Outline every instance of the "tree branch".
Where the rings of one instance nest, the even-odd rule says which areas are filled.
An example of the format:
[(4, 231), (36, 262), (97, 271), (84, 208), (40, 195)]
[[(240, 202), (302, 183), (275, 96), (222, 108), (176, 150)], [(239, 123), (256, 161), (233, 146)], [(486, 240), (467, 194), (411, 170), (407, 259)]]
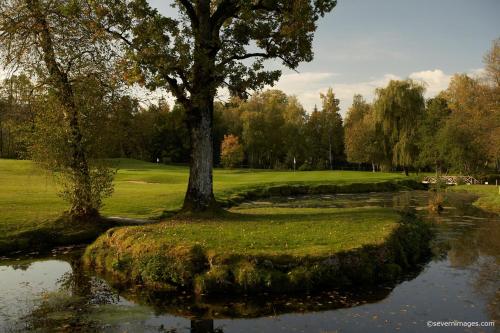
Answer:
[(232, 61), (237, 60), (242, 60), (251, 58), (256, 57), (261, 57), (267, 59), (273, 57), (272, 55), (266, 52), (256, 52), (252, 53), (248, 53), (241, 55), (234, 55), (222, 60), (221, 61), (217, 66), (217, 67), (226, 65), (227, 64)]
[(187, 109), (190, 107), (190, 101), (186, 96), (182, 88), (178, 84), (176, 79), (168, 75), (163, 75), (164, 78), (167, 82), (170, 88), (170, 89), (174, 96), (177, 100), (179, 102)]
[(214, 31), (218, 31), (226, 19), (235, 16), (238, 11), (239, 6), (237, 5), (237, 1), (231, 0), (223, 0), (218, 6), (214, 13), (210, 19), (213, 32)]
[(121, 40), (127, 44), (130, 47), (136, 50), (138, 50), (136, 46), (121, 33), (117, 31), (115, 31), (108, 27), (103, 27), (104, 30), (116, 38), (120, 39)]
[(194, 8), (191, 3), (190, 0), (178, 0), (185, 9), (189, 18), (190, 18), (193, 29), (197, 30), (199, 26), (199, 23), (198, 18), (194, 9)]

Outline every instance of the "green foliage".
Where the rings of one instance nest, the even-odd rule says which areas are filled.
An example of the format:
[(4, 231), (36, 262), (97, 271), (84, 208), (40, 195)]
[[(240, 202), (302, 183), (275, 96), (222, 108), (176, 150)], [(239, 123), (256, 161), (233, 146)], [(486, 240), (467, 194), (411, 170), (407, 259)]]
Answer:
[(322, 107), (321, 111), (314, 110), (309, 119), (308, 118), (306, 140), (309, 140), (308, 149), (309, 154), (308, 157), (313, 165), (320, 169), (328, 168), (333, 170), (334, 162), (343, 160), (344, 146), (344, 135), (342, 125), (342, 119), (340, 115), (339, 100), (335, 98), (333, 91), (330, 87), (326, 94), (321, 94), (322, 103)]
[(498, 142), (500, 123), (500, 114), (498, 105), (498, 87), (492, 86), (483, 83), (479, 80), (463, 75), (454, 75), (444, 95), (451, 110), (451, 115), (441, 129), (438, 134), (442, 154), (446, 154), (446, 159), (450, 170), (464, 174), (477, 174), (489, 164), (498, 167)]
[(427, 100), (425, 114), (422, 121), (418, 129), (418, 144), (420, 152), (418, 158), (418, 165), (423, 166), (431, 165), (436, 168), (436, 172), (440, 173), (443, 167), (446, 167), (445, 162), (448, 158), (446, 150), (442, 148), (443, 143), (440, 137), (440, 131), (443, 127), (451, 113), (446, 99), (441, 96), (437, 96), (437, 97)]
[(424, 90), (423, 86), (411, 80), (401, 81), (397, 81), (391, 80), (386, 88), (380, 88), (376, 90), (376, 99), (374, 105), (377, 121), (388, 143), (392, 148), (392, 161), (395, 165), (405, 167), (411, 166), (414, 162), (418, 153), (418, 149), (416, 144), (417, 130), (423, 116), (425, 108), (425, 103), (423, 95)]
[(294, 99), (277, 90), (270, 90), (257, 94), (247, 101), (239, 105), (241, 116), (240, 120), (242, 124), (242, 140), (244, 149), (250, 166), (257, 167), (274, 168), (286, 163), (289, 168), (293, 168), (293, 158), (296, 153), (302, 149), (303, 142), (303, 138), (295, 136), (293, 134), (302, 133), (302, 127), (305, 121), (305, 111)]
[(22, 74), (18, 76), (13, 76), (4, 80), (0, 84), (0, 157), (7, 158), (26, 158), (31, 136), (33, 135), (33, 123), (38, 111), (36, 106), (39, 104), (39, 89), (35, 89), (35, 87), (26, 75)]
[(70, 211), (76, 216), (82, 215), (79, 210), (83, 209), (87, 210), (83, 215), (94, 214), (102, 207), (102, 200), (113, 193), (113, 179), (115, 172), (103, 161), (98, 159), (106, 155), (103, 122), (105, 125), (106, 111), (105, 97), (97, 82), (88, 80), (83, 88), (75, 90), (75, 95), (79, 112), (80, 123), (82, 134), (86, 141), (81, 144), (86, 156), (95, 159), (87, 161), (87, 168), (75, 167), (74, 148), (66, 143), (71, 142), (72, 129), (61, 111), (63, 107), (56, 96), (50, 95), (46, 96), (44, 102), (45, 108), (39, 111), (33, 123), (33, 135), (30, 139), (29, 153), (30, 157), (47, 170), (51, 171), (61, 186), (60, 196), (71, 205)]
[(89, 192), (91, 196), (85, 196), (80, 189), (81, 188), (88, 185), (81, 179), (81, 173), (76, 173), (71, 169), (63, 170), (65, 169), (59, 170), (56, 178), (62, 187), (60, 194), (62, 198), (73, 206), (80, 207), (91, 207), (97, 212), (102, 206), (103, 199), (111, 196), (114, 190), (113, 183), (113, 179), (116, 171), (105, 165), (96, 165), (89, 170), (90, 188)]
[[(211, 5), (207, 3), (175, 2), (174, 6), (178, 12), (178, 17), (165, 17), (145, 1), (123, 1), (102, 1), (93, 3), (95, 13), (101, 26), (114, 37), (121, 41), (129, 35), (133, 37), (124, 43), (130, 61), (129, 66), (136, 74), (129, 75), (132, 80), (139, 81), (152, 88), (157, 87), (168, 88), (185, 108), (190, 109), (193, 101), (185, 93), (195, 87), (199, 87), (191, 74), (199, 72), (210, 72), (217, 71), (217, 76), (212, 78), (202, 78), (210, 85), (204, 88), (214, 91), (225, 82), (229, 82), (229, 88), (233, 95), (244, 95), (247, 89), (257, 89), (278, 80), (281, 71), (264, 71), (263, 59), (280, 58), (287, 67), (296, 68), (300, 62), (312, 60), (312, 40), (318, 19), (333, 9), (337, 1), (281, 1), (271, 4), (260, 2), (255, 4), (244, 1), (238, 1), (234, 3), (218, 2)], [(213, 42), (214, 37), (218, 45), (205, 55), (200, 54)], [(246, 47), (251, 43), (257, 47), (258, 52), (249, 52)], [(248, 65), (242, 60), (251, 58), (255, 60)], [(203, 29), (212, 33), (202, 35)]]
[(401, 167), (407, 171), (409, 166), (420, 169), (435, 170), (437, 174), (451, 172), (478, 176), (488, 170), (500, 168), (500, 121), (498, 85), (498, 41), (494, 41), (492, 48), (485, 57), (487, 72), (482, 78), (473, 78), (463, 74), (457, 74), (453, 76), (447, 89), (427, 101), (424, 109), (422, 93), (423, 87), (410, 80), (402, 81), (391, 81), (387, 87), (378, 89), (376, 93), (377, 97), (373, 107), (374, 112), (370, 112), (370, 105), (363, 101), (360, 96), (356, 96), (347, 117), (345, 127), (347, 156), (350, 161), (360, 163), (375, 162), (383, 166), (389, 162)]
[(381, 132), (377, 131), (375, 114), (372, 105), (366, 102), (361, 95), (355, 95), (353, 99), (353, 103), (348, 111), (344, 128), (345, 134), (346, 155), (349, 162), (358, 163), (371, 163), (374, 172), (375, 164), (379, 165), (384, 163), (386, 154), (384, 154), (384, 140)]
[(249, 166), (255, 168), (295, 169), (304, 166), (301, 170), (323, 169), (340, 166), (344, 161), (343, 150), (343, 138), (342, 121), (339, 113), (338, 102), (331, 89), (323, 97), (325, 106), (322, 111), (313, 112), (309, 117), (295, 96), (288, 96), (280, 90), (268, 90), (261, 93), (256, 93), (248, 100), (244, 101), (234, 98), (225, 106), (217, 106), (216, 128), (222, 134), (218, 136), (222, 141), (224, 133), (231, 133), (241, 138), (241, 144)]

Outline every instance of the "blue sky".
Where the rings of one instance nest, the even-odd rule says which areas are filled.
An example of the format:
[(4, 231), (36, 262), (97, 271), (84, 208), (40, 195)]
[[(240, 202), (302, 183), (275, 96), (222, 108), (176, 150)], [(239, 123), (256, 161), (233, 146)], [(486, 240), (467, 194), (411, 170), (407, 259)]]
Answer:
[[(500, 37), (500, 0), (363, 0), (339, 0), (336, 8), (320, 21), (314, 42), (315, 57), (313, 62), (301, 64), (297, 73), (284, 69), (284, 75), (276, 87), (297, 96), (307, 110), (311, 110), (315, 104), (320, 104), (319, 93), (331, 87), (340, 99), (343, 114), (350, 104), (354, 93), (361, 93), (370, 101), (373, 96), (373, 91), (376, 87), (385, 85), (392, 78), (410, 78), (426, 81), (428, 98), (446, 87), (452, 74), (458, 72), (477, 74), (483, 66), (482, 61), (483, 54), (489, 49), (493, 39)], [(151, 4), (167, 15), (173, 13), (169, 6), (170, 1), (150, 0)]]

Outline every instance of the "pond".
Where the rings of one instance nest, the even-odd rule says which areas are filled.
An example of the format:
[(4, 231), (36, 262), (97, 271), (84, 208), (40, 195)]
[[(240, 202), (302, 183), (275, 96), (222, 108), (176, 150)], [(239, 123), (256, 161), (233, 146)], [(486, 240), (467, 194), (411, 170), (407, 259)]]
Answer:
[(500, 305), (500, 218), (471, 206), (473, 197), (466, 194), (448, 193), (444, 211), (439, 215), (427, 213), (428, 193), (421, 191), (408, 192), (343, 195), (327, 195), (276, 199), (246, 203), (241, 206), (336, 207), (380, 206), (387, 207), (414, 207), (424, 218), (434, 220), (437, 233), (433, 246), (434, 257), (417, 271), (410, 273), (396, 285), (381, 286), (373, 290), (328, 291), (323, 293), (297, 296), (273, 297), (266, 295), (249, 295), (243, 299), (196, 299), (186, 294), (152, 294), (138, 288), (121, 290), (110, 286), (105, 280), (82, 270), (79, 263), (82, 248), (62, 248), (42, 257), (34, 253), (24, 257), (0, 258), (0, 331), (13, 332), (34, 330), (44, 332), (62, 331), (73, 332), (268, 332), (385, 332), (389, 331), (422, 332), (428, 329), (428, 321), (496, 322), (498, 327), (434, 327), (431, 331), (448, 332), (499, 332)]

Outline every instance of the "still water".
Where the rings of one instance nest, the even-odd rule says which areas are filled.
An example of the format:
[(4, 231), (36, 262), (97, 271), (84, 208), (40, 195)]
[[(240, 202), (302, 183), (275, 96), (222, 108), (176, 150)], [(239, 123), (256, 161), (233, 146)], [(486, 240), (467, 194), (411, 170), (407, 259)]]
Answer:
[[(414, 191), (410, 192), (298, 197), (246, 203), (241, 206), (342, 207), (364, 206), (413, 207), (426, 218), (434, 220), (437, 234), (433, 247), (434, 257), (417, 271), (411, 273), (396, 285), (382, 286), (374, 290), (330, 291), (318, 294), (274, 298), (267, 295), (249, 296), (243, 299), (223, 299), (211, 300), (195, 299), (188, 295), (151, 294), (139, 288), (135, 290), (121, 290), (113, 288), (104, 280), (82, 270), (78, 259), (83, 249), (63, 248), (44, 256), (31, 255), (17, 258), (0, 258), (0, 332), (40, 331), (45, 332), (247, 332), (500, 332), (500, 217), (486, 213), (471, 206), (472, 197), (466, 194), (448, 193), (444, 212), (439, 215), (427, 214), (428, 193)], [(428, 327), (428, 322), (455, 321), (464, 322), (496, 322), (496, 327)]]

